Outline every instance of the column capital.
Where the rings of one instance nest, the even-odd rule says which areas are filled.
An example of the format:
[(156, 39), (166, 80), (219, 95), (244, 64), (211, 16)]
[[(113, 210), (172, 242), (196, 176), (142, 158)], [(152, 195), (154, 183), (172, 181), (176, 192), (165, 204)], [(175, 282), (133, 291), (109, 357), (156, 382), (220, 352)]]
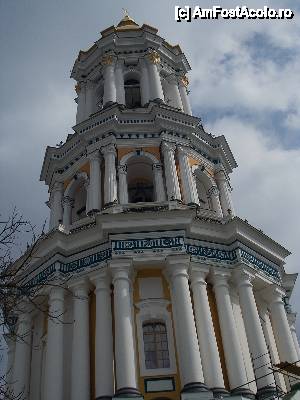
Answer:
[(111, 143), (112, 144), (109, 144), (101, 148), (101, 152), (104, 156), (105, 157), (109, 154), (114, 154), (112, 155), (116, 156), (116, 148), (115, 144)]
[(181, 146), (177, 146), (178, 154), (179, 155), (183, 155), (188, 156), (186, 152), (188, 148), (185, 146), (179, 145)]
[(108, 55), (104, 55), (101, 59), (101, 64), (104, 66), (108, 66), (113, 65), (116, 61), (116, 57), (114, 55), (110, 54)]
[(62, 192), (64, 187), (64, 184), (61, 182), (56, 181), (56, 182), (53, 183), (53, 185), (51, 185), (50, 192), (53, 193), (57, 191), (60, 192)]
[(181, 75), (179, 81), (180, 84), (186, 88), (187, 88), (189, 84), (189, 80), (187, 76), (185, 75)]
[(215, 290), (215, 288), (220, 287), (225, 287), (229, 288), (229, 284), (228, 282), (231, 276), (231, 273), (227, 271), (223, 270), (221, 270), (213, 269), (213, 270), (210, 277), (210, 281), (211, 281), (213, 285), (213, 289)]
[(90, 283), (89, 282), (86, 278), (82, 278), (75, 281), (72, 281), (68, 283), (68, 288), (72, 291), (73, 295), (78, 296), (87, 296), (88, 298), (89, 291), (91, 287)]
[(104, 270), (96, 271), (89, 276), (89, 278), (91, 282), (95, 287), (95, 292), (97, 292), (99, 290), (110, 290), (111, 278), (111, 277), (107, 268)]
[(220, 168), (215, 171), (215, 179), (219, 181), (226, 181), (227, 183), (227, 177), (225, 172), (223, 168)]
[(271, 305), (274, 304), (279, 303), (284, 305), (283, 298), (286, 294), (285, 290), (282, 288), (276, 285), (272, 285), (267, 288), (263, 289), (262, 293), (262, 297)]
[(188, 273), (190, 262), (190, 256), (186, 255), (176, 255), (172, 256), (168, 256), (166, 259), (167, 266), (166, 267), (166, 273), (167, 277), (171, 280), (177, 276), (183, 276), (187, 278), (187, 280), (189, 276)]
[(101, 159), (101, 154), (99, 150), (96, 150), (88, 154), (88, 159), (91, 161), (100, 161)]
[(55, 286), (50, 288), (48, 296), (48, 302), (50, 303), (54, 301), (64, 301), (65, 292), (66, 288), (62, 286)]
[(150, 50), (146, 56), (149, 63), (152, 64), (156, 64), (154, 65), (160, 64), (161, 61), (160, 56), (157, 51), (153, 50)]
[(122, 174), (126, 175), (127, 173), (127, 165), (125, 164), (123, 165), (118, 165), (118, 174)]
[(110, 261), (110, 270), (112, 274), (113, 279), (113, 283), (117, 280), (122, 280), (120, 279), (126, 280), (131, 283), (131, 277), (133, 270), (132, 264), (132, 260), (128, 259), (117, 259)]
[(255, 274), (251, 271), (245, 268), (240, 268), (242, 269), (237, 270), (233, 273), (234, 283), (236, 284), (237, 288), (244, 287), (253, 287), (252, 282), (255, 277)]
[(124, 65), (124, 59), (117, 59), (116, 62), (116, 68), (118, 68), (122, 69)]
[(168, 152), (170, 152), (174, 154), (176, 150), (176, 145), (175, 143), (163, 141), (161, 145), (161, 148), (163, 153)]
[(192, 262), (190, 268), (191, 286), (198, 284), (204, 285), (206, 286), (207, 285), (206, 278), (208, 275), (210, 271), (210, 267), (209, 266), (194, 262)]

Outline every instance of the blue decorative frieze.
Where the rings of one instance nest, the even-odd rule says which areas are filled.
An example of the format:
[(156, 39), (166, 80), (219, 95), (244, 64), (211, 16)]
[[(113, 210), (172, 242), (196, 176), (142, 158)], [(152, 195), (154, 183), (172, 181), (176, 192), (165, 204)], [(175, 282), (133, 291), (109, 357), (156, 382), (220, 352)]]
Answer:
[(108, 248), (107, 249), (100, 251), (96, 253), (76, 260), (68, 263), (60, 263), (60, 266), (59, 271), (62, 273), (68, 273), (80, 270), (91, 266), (97, 263), (100, 263), (107, 260), (111, 258), (111, 250), (112, 249)]
[(236, 250), (226, 250), (213, 248), (199, 245), (198, 246), (190, 244), (186, 244), (187, 253), (188, 253), (194, 256), (205, 258), (213, 259), (221, 261), (229, 262), (231, 263), (237, 260), (237, 257)]
[(165, 249), (172, 249), (181, 250), (185, 249), (184, 238), (180, 236), (175, 237), (153, 238), (119, 240), (112, 241), (112, 245), (113, 251), (117, 254), (124, 254), (125, 251), (143, 252), (146, 250), (158, 251), (162, 251)]
[[(202, 243), (185, 243), (184, 236), (177, 236), (173, 237), (168, 236), (157, 238), (134, 238), (115, 240), (111, 240), (111, 246), (107, 243), (102, 243), (102, 250), (99, 250), (93, 254), (87, 255), (70, 262), (65, 263), (61, 261), (54, 262), (28, 281), (24, 283), (23, 288), (26, 290), (33, 288), (50, 280), (58, 273), (65, 275), (72, 273), (81, 272), (86, 269), (111, 259), (113, 255), (130, 255), (149, 252), (156, 253), (172, 254), (174, 252), (186, 253), (203, 260), (213, 260), (225, 264), (233, 265), (237, 264), (241, 261), (245, 261), (254, 268), (267, 276), (277, 282), (281, 281), (280, 273), (278, 269), (248, 252), (242, 248), (238, 247), (238, 242), (236, 242), (236, 247), (223, 245), (219, 245), (221, 248), (212, 247), (217, 245), (211, 244), (211, 246), (207, 246)], [(185, 240), (192, 241), (190, 238)]]
[(33, 278), (24, 284), (24, 287), (25, 289), (32, 288), (46, 282), (49, 278), (51, 276), (56, 272), (56, 263), (53, 263), (46, 268), (40, 272)]
[(240, 249), (241, 258), (251, 264), (257, 269), (263, 272), (270, 277), (276, 280), (276, 281), (280, 281), (281, 279), (279, 272), (276, 268), (268, 264), (249, 253), (243, 249)]

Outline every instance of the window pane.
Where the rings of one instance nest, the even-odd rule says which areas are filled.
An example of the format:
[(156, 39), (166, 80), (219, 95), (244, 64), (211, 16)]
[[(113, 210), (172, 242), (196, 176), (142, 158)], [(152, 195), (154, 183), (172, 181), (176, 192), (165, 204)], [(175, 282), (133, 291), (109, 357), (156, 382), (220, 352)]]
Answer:
[(151, 322), (143, 325), (144, 348), (146, 369), (165, 368), (169, 368), (170, 366), (168, 347), (166, 328), (165, 324), (160, 322)]

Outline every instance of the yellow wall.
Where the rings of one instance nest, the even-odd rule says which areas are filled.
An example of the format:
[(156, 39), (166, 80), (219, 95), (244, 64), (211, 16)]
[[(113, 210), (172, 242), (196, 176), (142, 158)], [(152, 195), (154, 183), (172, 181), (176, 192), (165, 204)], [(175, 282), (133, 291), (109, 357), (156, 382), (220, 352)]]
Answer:
[[(88, 161), (87, 163), (86, 163), (79, 168), (77, 172), (86, 172), (89, 176), (90, 172), (90, 165)], [(64, 181), (64, 190), (65, 190), (70, 182), (71, 182), (72, 178), (70, 178)]]
[[(136, 345), (137, 353), (138, 375), (138, 379), (139, 389), (144, 397), (145, 400), (150, 400), (154, 399), (158, 397), (163, 398), (163, 397), (176, 400), (180, 399), (180, 392), (181, 386), (179, 374), (180, 373), (167, 375), (150, 376), (148, 377), (146, 376), (140, 377), (139, 362), (138, 345)], [(157, 277), (161, 277), (162, 279), (164, 298), (167, 300), (171, 301), (169, 289), (166, 281), (160, 269), (143, 269), (137, 273), (133, 289), (133, 298), (135, 303), (140, 301), (139, 293), (138, 278)], [(145, 393), (145, 389), (144, 380), (148, 378), (161, 378), (173, 377), (175, 382), (175, 391), (169, 392), (165, 392)], [(172, 320), (174, 340), (175, 350), (176, 348), (176, 341), (174, 329), (174, 323), (172, 313), (172, 306), (171, 303), (168, 307), (168, 311), (170, 311)], [(176, 353), (176, 365), (177, 371), (179, 371), (177, 357), (177, 351)], [(135, 318), (138, 311), (135, 307)], [(136, 336), (137, 338), (137, 331)]]
[[(195, 165), (200, 165), (201, 163), (200, 161), (195, 159), (191, 157), (189, 157), (188, 160), (190, 167), (194, 166)], [(209, 167), (206, 166), (206, 170), (209, 174), (210, 175), (213, 177), (213, 169)]]

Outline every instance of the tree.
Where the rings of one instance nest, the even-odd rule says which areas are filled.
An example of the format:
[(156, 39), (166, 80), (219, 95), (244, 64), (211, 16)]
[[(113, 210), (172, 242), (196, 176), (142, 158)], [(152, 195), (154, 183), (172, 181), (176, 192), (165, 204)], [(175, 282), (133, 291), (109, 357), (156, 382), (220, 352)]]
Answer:
[[(0, 316), (0, 328), (3, 335), (10, 340), (23, 340), (25, 339), (16, 333), (17, 313), (21, 311), (24, 300), (32, 305), (32, 309), (42, 306), (34, 298), (34, 294), (38, 287), (34, 287), (29, 290), (24, 284), (24, 274), (26, 269), (29, 264), (36, 256), (36, 250), (40, 243), (46, 235), (44, 233), (44, 223), (41, 233), (37, 234), (34, 226), (27, 220), (14, 208), (11, 214), (7, 218), (3, 218), (0, 214)], [(0, 399), (15, 400), (20, 400), (24, 397), (22, 393), (13, 393), (10, 386), (7, 381), (6, 374), (0, 374)], [(5, 346), (1, 345), (0, 349), (2, 364), (4, 359)], [(24, 250), (24, 243), (27, 243)], [(9, 370), (7, 375), (11, 375)]]

